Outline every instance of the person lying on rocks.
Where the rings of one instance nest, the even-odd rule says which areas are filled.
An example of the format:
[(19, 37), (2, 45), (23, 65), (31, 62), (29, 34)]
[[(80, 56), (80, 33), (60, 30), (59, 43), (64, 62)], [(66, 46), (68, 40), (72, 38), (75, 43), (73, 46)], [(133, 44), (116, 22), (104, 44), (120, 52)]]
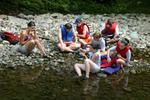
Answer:
[(47, 58), (50, 59), (49, 55), (48, 57), (44, 50), (38, 39), (36, 32), (36, 26), (34, 22), (32, 21), (31, 21), (28, 23), (28, 27), (24, 30), (21, 32), (20, 37), (20, 45), (19, 49), (21, 53), (26, 53), (32, 57), (35, 57), (32, 55), (32, 51), (35, 47), (36, 45), (37, 47), (43, 54), (43, 58)]
[(111, 61), (111, 59), (109, 55), (110, 53), (110, 51), (117, 51), (117, 64), (121, 65), (119, 64), (128, 65), (129, 61), (130, 63), (131, 55), (131, 51), (132, 49), (129, 45), (128, 47), (129, 41), (129, 40), (125, 38), (125, 39), (120, 41), (120, 42), (117, 43), (117, 45), (107, 50), (107, 62), (110, 63)]
[(99, 32), (95, 32), (93, 35), (92, 40), (90, 41), (91, 42), (84, 45), (89, 47), (89, 48), (85, 48), (87, 49), (83, 48), (84, 49), (81, 48), (80, 47), (80, 51), (86, 53), (90, 52), (90, 49), (89, 49), (91, 47), (87, 45), (96, 44), (98, 44), (100, 47), (101, 56), (107, 55), (107, 52), (105, 50), (105, 40), (102, 38), (100, 33)]
[(81, 18), (77, 18), (74, 24), (76, 24), (76, 28), (78, 33), (77, 37), (79, 38), (79, 42), (83, 45), (84, 45), (90, 42), (91, 41), (90, 34), (90, 30), (89, 26), (85, 23), (83, 23)]
[(119, 31), (117, 22), (113, 22), (112, 19), (108, 19), (105, 23), (105, 25), (104, 23), (101, 29), (101, 32), (103, 36), (102, 36), (105, 40), (106, 41), (106, 45), (110, 43), (114, 43), (119, 41), (120, 39), (119, 35)]
[[(90, 72), (95, 73), (99, 71), (100, 71), (101, 67), (100, 68), (101, 62), (101, 56), (99, 48), (100, 50), (100, 46), (97, 44), (91, 44), (90, 53), (89, 60), (86, 55), (83, 54), (83, 56), (85, 56), (84, 64), (82, 64), (76, 63), (74, 66), (75, 69), (78, 75), (77, 79), (86, 79), (84, 80), (89, 79), (89, 76)], [(86, 75), (84, 76), (82, 76), (81, 70), (86, 71)]]
[[(58, 45), (57, 43), (58, 48), (62, 51), (60, 52), (66, 52), (64, 51), (68, 52), (72, 52), (70, 53), (76, 52), (73, 50), (80, 48), (81, 46), (79, 42), (78, 44), (76, 33), (75, 35), (75, 30), (74, 30), (72, 25), (70, 23), (66, 23), (68, 24), (62, 25), (60, 26), (58, 32)], [(73, 41), (73, 36), (75, 40), (75, 42), (73, 42)]]

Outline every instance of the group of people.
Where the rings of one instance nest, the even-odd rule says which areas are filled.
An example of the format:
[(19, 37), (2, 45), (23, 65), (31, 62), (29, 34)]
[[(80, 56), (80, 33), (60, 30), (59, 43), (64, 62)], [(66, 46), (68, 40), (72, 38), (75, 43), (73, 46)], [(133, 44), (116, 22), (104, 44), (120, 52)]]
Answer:
[[(83, 22), (81, 18), (77, 18), (74, 24), (76, 24), (76, 29), (78, 33), (77, 35), (76, 32), (72, 25), (69, 23), (64, 24), (66, 25), (61, 25), (58, 30), (58, 43), (57, 45), (61, 52), (65, 52), (78, 53), (80, 52), (85, 58), (83, 65), (78, 63), (74, 65), (75, 70), (79, 76), (76, 78), (89, 79), (89, 76), (90, 72), (95, 73), (101, 70), (101, 56), (107, 55), (107, 62), (109, 63), (111, 62), (110, 55), (110, 51), (116, 51), (117, 53), (117, 64), (121, 64), (126, 65), (129, 63), (131, 56), (131, 48), (129, 45), (128, 47), (129, 41), (130, 40), (126, 39), (120, 40), (119, 33), (118, 25), (117, 22), (113, 22), (113, 20), (112, 19), (108, 19), (104, 24), (102, 27), (100, 32), (95, 32), (91, 38), (90, 35), (90, 30), (89, 26), (85, 23)], [(24, 53), (27, 53), (32, 56), (32, 50), (33, 50), (35, 46), (43, 53), (43, 57), (46, 58), (50, 58), (45, 52), (42, 46), (38, 40), (36, 33), (36, 27), (35, 23), (31, 21), (31, 22), (28, 23), (28, 28), (22, 31), (20, 35), (20, 51)], [(105, 47), (109, 44), (116, 43), (117, 41), (117, 45), (105, 51)], [(82, 74), (81, 70), (86, 71), (86, 75), (84, 77)], [(87, 58), (87, 54), (89, 54), (89, 58)]]

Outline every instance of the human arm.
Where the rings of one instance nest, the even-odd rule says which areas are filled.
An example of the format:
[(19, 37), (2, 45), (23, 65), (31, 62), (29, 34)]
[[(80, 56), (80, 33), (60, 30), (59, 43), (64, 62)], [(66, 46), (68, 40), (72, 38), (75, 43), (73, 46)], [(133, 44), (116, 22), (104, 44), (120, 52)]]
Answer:
[(76, 43), (78, 40), (76, 39), (78, 39), (74, 29), (73, 30), (73, 35)]
[(100, 43), (101, 47), (101, 51), (104, 52), (105, 50), (105, 42), (103, 38), (102, 41)]
[(31, 31), (31, 36), (32, 34), (33, 39), (38, 39), (38, 37), (36, 33), (36, 29), (33, 31)]
[(25, 41), (26, 33), (25, 31), (22, 31), (20, 35), (20, 44), (23, 45), (27, 43), (29, 41), (33, 39), (29, 38), (29, 39)]
[(58, 31), (58, 39), (61, 45), (63, 45), (64, 44), (62, 38), (61, 28), (59, 28)]
[(110, 63), (111, 61), (110, 55), (110, 51), (116, 51), (116, 46), (113, 47), (107, 50), (107, 62)]
[(119, 34), (119, 29), (117, 24), (115, 31), (116, 30), (115, 34), (113, 38), (116, 38)]
[(101, 33), (103, 34), (106, 33), (107, 29), (111, 27), (108, 25), (107, 24), (106, 28), (104, 23), (101, 29)]

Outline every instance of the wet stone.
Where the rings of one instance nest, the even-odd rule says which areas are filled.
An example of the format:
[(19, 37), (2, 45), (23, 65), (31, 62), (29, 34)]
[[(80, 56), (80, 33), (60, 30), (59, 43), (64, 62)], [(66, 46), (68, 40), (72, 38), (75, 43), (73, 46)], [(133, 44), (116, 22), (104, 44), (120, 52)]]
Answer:
[(102, 73), (98, 73), (97, 76), (101, 78), (107, 78), (107, 74)]

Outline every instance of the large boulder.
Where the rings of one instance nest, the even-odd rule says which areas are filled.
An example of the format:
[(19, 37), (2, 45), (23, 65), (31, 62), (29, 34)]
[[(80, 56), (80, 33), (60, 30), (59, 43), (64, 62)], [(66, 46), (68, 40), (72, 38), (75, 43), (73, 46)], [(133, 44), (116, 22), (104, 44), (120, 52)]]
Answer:
[(132, 40), (137, 41), (139, 40), (139, 36), (135, 30), (134, 32), (133, 32), (129, 35)]
[(9, 17), (6, 15), (0, 15), (0, 19), (7, 19)]
[(150, 23), (147, 23), (142, 26), (140, 28), (138, 32), (138, 34), (141, 34), (149, 36), (150, 34)]

